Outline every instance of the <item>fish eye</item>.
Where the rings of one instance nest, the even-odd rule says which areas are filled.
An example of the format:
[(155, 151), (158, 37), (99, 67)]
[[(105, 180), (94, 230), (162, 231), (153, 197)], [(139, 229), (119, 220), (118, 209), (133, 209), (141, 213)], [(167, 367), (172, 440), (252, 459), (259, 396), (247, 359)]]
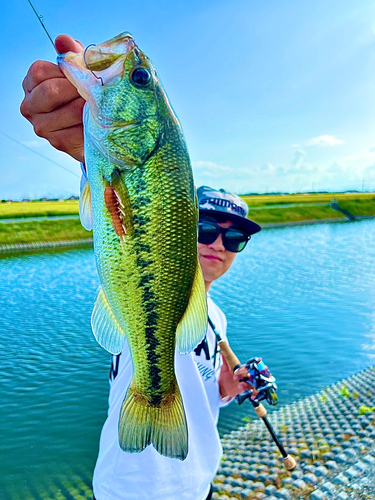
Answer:
[(144, 87), (148, 86), (151, 81), (151, 74), (147, 69), (142, 66), (136, 66), (132, 71), (130, 75), (130, 79), (131, 83), (138, 87)]

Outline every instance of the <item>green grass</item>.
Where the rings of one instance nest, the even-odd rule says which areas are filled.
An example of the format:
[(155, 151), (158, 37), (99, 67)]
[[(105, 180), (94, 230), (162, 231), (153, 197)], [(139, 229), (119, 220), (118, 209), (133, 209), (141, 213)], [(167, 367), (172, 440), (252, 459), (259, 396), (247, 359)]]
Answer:
[(72, 241), (80, 239), (87, 239), (92, 238), (92, 231), (88, 231), (83, 228), (79, 220), (70, 219), (66, 220), (61, 220), (51, 221), (47, 220), (37, 221), (24, 221), (17, 223), (0, 223), (0, 245), (27, 243), (32, 243), (66, 241)]
[(249, 218), (261, 224), (273, 223), (297, 222), (341, 218), (346, 221), (345, 216), (339, 212), (330, 208), (329, 203), (335, 197), (339, 202), (340, 207), (345, 209), (355, 215), (361, 215), (366, 216), (371, 215), (375, 216), (375, 193), (327, 193), (321, 194), (276, 195), (242, 196), (249, 207)]
[[(311, 221), (339, 218), (346, 220), (345, 216), (329, 207), (329, 202), (334, 198), (338, 199), (340, 206), (355, 215), (375, 215), (375, 193), (326, 193), (318, 194), (274, 195), (242, 196), (249, 207), (249, 217), (260, 224)], [(26, 217), (33, 217), (53, 215), (78, 215), (78, 201), (23, 202), (0, 203), (0, 218), (22, 218), (16, 223), (0, 223), (0, 245), (11, 244), (62, 241), (69, 241), (92, 238), (92, 233), (84, 229), (78, 219), (29, 221)]]
[(250, 208), (248, 216), (250, 219), (260, 224), (269, 223), (274, 223), (297, 222), (330, 219), (341, 218), (346, 221), (346, 217), (340, 212), (332, 210), (329, 206), (305, 207), (303, 205), (299, 207), (290, 207), (282, 208), (278, 207), (263, 209)]
[(371, 200), (372, 199), (366, 200), (349, 200), (339, 201), (340, 207), (349, 211), (354, 215), (375, 215), (375, 197)]
[(10, 202), (0, 203), (0, 219), (15, 218), (21, 218), (56, 215), (78, 215), (78, 200), (70, 200), (68, 201), (57, 201), (35, 202)]
[(268, 206), (284, 204), (300, 204), (323, 203), (329, 204), (332, 199), (335, 198), (340, 202), (345, 202), (358, 201), (362, 203), (366, 201), (375, 202), (375, 193), (316, 193), (312, 194), (298, 194), (276, 195), (257, 195), (247, 196), (245, 195), (241, 196), (249, 206)]

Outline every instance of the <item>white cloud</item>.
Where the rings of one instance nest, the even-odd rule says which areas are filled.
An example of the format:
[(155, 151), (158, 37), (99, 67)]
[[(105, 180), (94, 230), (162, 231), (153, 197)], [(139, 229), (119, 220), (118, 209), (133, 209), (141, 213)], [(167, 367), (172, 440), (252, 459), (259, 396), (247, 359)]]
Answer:
[(373, 164), (364, 169), (362, 173), (364, 179), (371, 180), (375, 180), (375, 164)]
[(344, 166), (339, 162), (338, 161), (334, 161), (327, 169), (326, 172), (330, 174), (339, 174), (344, 172), (345, 170)]
[(361, 150), (354, 153), (343, 158), (342, 159), (343, 162), (350, 162), (350, 163), (362, 161), (369, 162), (374, 161), (375, 157), (375, 148), (365, 148)]
[(303, 160), (305, 155), (305, 151), (303, 150), (298, 150), (296, 151), (295, 152), (292, 161), (292, 165), (296, 165), (296, 166), (301, 164)]
[(338, 156), (325, 159), (321, 158), (309, 162), (308, 153), (301, 146), (293, 152), (293, 156), (289, 161), (249, 163), (245, 160), (242, 166), (233, 166), (222, 165), (209, 161), (201, 161), (193, 162), (196, 185), (211, 185), (217, 188), (221, 187), (237, 193), (283, 191), (295, 192), (313, 190), (332, 190), (363, 189), (363, 181), (367, 190), (375, 188), (375, 148), (370, 145), (345, 157)]
[(341, 140), (329, 135), (322, 135), (311, 139), (307, 141), (306, 145), (311, 146), (317, 145), (318, 146), (332, 146), (339, 145), (344, 143), (345, 142)]

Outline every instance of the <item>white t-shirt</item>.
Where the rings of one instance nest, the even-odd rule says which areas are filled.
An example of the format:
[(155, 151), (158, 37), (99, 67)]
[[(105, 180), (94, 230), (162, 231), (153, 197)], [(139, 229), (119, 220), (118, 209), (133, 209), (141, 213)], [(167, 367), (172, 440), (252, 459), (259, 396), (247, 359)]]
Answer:
[[(175, 370), (183, 400), (187, 419), (189, 442), (189, 451), (186, 459), (182, 461), (162, 456), (150, 445), (142, 453), (126, 453), (120, 449), (118, 441), (118, 422), (121, 406), (132, 377), (132, 364), (127, 344), (120, 356), (114, 356), (111, 375), (108, 416), (104, 424), (101, 435), (99, 453), (94, 473), (93, 482), (94, 494), (97, 500), (205, 500), (209, 492), (210, 484), (216, 473), (222, 456), (222, 448), (216, 425), (218, 419), (219, 407), (224, 405), (219, 393), (218, 380), (222, 362), (220, 353), (216, 352), (216, 363), (214, 358), (216, 337), (209, 325), (206, 336), (209, 352), (203, 342), (196, 350), (200, 355), (195, 352), (181, 356), (176, 350), (175, 363)], [(208, 296), (208, 309), (210, 318), (223, 339), (226, 339), (226, 319), (223, 313)]]

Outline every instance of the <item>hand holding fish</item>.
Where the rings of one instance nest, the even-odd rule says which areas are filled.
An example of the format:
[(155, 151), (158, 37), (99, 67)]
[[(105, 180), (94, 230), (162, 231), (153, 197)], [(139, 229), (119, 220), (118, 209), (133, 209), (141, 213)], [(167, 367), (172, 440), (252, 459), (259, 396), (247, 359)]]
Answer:
[[(24, 117), (31, 122), (37, 135), (46, 139), (57, 149), (63, 151), (79, 161), (84, 161), (84, 150), (82, 116), (82, 112), (85, 102), (57, 65), (47, 61), (36, 61), (31, 66), (23, 82), (23, 87), (25, 94), (20, 110)], [(78, 52), (82, 51), (82, 45), (67, 35), (61, 35), (56, 38), (56, 49), (59, 53), (72, 52)]]

